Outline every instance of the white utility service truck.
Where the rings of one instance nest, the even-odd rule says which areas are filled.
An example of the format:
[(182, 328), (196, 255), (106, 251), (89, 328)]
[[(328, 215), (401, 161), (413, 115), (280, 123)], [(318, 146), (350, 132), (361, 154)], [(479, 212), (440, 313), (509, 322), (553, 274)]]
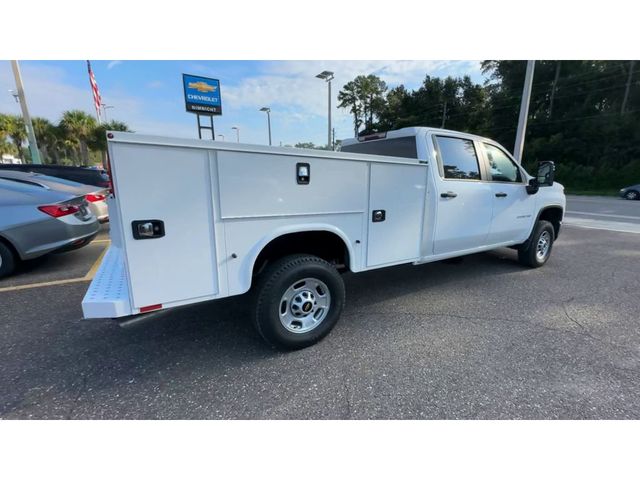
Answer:
[(109, 200), (111, 244), (82, 302), (84, 317), (129, 319), (137, 315), (245, 293), (253, 289), (253, 317), (259, 333), (273, 346), (288, 349), (302, 348), (318, 341), (334, 327), (344, 307), (345, 292), (341, 271), (359, 272), (407, 263), (416, 265), (503, 247), (517, 248), (519, 261), (528, 267), (540, 267), (547, 261), (562, 222), (565, 205), (564, 187), (554, 182), (554, 165), (550, 162), (540, 164), (536, 177), (531, 177), (502, 146), (486, 138), (452, 131), (415, 127), (343, 141), (342, 151), (335, 152), (156, 137), (117, 132), (108, 132), (108, 153), (113, 192)]

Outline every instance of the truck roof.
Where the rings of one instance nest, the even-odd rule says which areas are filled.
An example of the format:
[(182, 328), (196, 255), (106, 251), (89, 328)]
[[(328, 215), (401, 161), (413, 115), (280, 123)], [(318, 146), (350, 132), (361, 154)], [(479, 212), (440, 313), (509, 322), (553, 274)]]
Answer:
[(374, 133), (357, 137), (347, 138), (342, 141), (342, 145), (350, 145), (359, 143), (363, 141), (375, 141), (393, 138), (424, 135), (428, 133), (456, 135), (463, 135), (467, 137), (471, 137), (478, 140), (491, 141), (490, 139), (480, 136), (465, 132), (461, 132), (452, 130), (429, 127), (406, 127), (401, 129), (384, 132)]

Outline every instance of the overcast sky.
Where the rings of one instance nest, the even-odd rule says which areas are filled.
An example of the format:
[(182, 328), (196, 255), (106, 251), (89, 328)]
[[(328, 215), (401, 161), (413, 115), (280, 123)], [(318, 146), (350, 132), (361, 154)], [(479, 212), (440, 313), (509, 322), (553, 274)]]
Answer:
[[(266, 117), (258, 108), (265, 106), (271, 107), (273, 145), (312, 141), (316, 144), (325, 144), (327, 136), (327, 85), (314, 76), (324, 70), (334, 71), (333, 92), (333, 119), (337, 139), (353, 136), (352, 119), (346, 110), (336, 108), (338, 91), (344, 84), (360, 74), (377, 74), (391, 87), (402, 84), (411, 89), (418, 87), (426, 74), (434, 76), (455, 76), (470, 75), (475, 82), (484, 82), (479, 61), (200, 61), (115, 61), (91, 61), (104, 103), (115, 107), (107, 110), (108, 119), (125, 121), (132, 130), (141, 133), (197, 138), (196, 115), (185, 112), (181, 74), (186, 73), (218, 78), (221, 84), (223, 115), (215, 118), (216, 134), (223, 134), (226, 140), (235, 141), (235, 132), (230, 127), (239, 126), (241, 142), (263, 144), (268, 143)], [(64, 110), (79, 109), (94, 113), (85, 60), (72, 61), (24, 61), (20, 63), (31, 116), (42, 116), (56, 123)], [(0, 112), (19, 114), (19, 108), (8, 90), (16, 89), (9, 61), (0, 61)]]

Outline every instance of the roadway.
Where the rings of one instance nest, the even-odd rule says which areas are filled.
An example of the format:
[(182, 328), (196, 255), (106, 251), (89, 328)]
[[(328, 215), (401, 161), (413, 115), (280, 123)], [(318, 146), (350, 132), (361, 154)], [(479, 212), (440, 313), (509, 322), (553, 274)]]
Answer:
[(629, 201), (621, 198), (609, 197), (583, 196), (567, 195), (567, 209), (565, 217), (565, 224), (597, 229), (601, 229), (635, 233), (640, 233), (640, 201)]

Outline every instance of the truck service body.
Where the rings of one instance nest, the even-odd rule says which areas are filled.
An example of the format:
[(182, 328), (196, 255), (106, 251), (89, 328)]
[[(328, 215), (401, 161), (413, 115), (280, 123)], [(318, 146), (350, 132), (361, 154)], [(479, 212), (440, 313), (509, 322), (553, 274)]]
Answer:
[(339, 317), (344, 301), (344, 288), (339, 271), (358, 272), (406, 263), (420, 264), (507, 246), (518, 248), (520, 261), (532, 267), (544, 265), (559, 231), (565, 207), (563, 187), (553, 181), (553, 170), (546, 168), (546, 177), (531, 177), (495, 142), (475, 135), (422, 127), (413, 127), (343, 142), (343, 151), (336, 152), (157, 137), (109, 131), (108, 146), (113, 193), (109, 200), (111, 244), (82, 302), (84, 318), (125, 318), (154, 311), (256, 291), (255, 323), (266, 341), (280, 348), (298, 348), (313, 344), (329, 332)]

